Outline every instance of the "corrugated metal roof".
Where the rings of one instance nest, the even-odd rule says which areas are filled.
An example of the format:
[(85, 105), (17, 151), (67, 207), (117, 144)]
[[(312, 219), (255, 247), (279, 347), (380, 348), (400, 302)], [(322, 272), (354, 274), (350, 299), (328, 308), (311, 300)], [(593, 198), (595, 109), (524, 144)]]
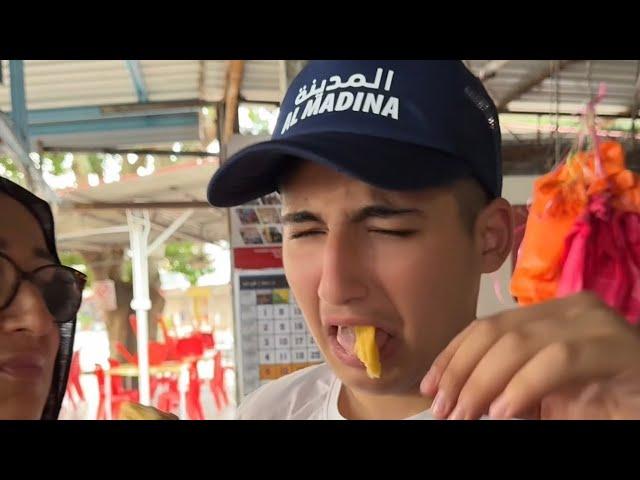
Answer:
[[(121, 105), (140, 107), (135, 80), (125, 60), (24, 60), (24, 70), (27, 105), (32, 113), (30, 131), (35, 151), (38, 140), (48, 147), (122, 147), (166, 145), (175, 142), (195, 142), (200, 139), (198, 106), (188, 106), (181, 110), (174, 109), (141, 113), (136, 111), (103, 113), (99, 107), (79, 118), (58, 118), (61, 109)], [(580, 111), (601, 82), (606, 82), (608, 94), (598, 108), (598, 114), (628, 115), (633, 104), (640, 64), (638, 60), (563, 61), (563, 67), (558, 75), (549, 74), (552, 60), (465, 60), (467, 64), (476, 75), (486, 74), (485, 85), (497, 104), (503, 104), (503, 112), (529, 112), (541, 114), (556, 114), (556, 85), (559, 112), (574, 114)], [(154, 104), (158, 102), (199, 100), (207, 102), (224, 101), (228, 60), (140, 60), (138, 64), (148, 101)], [(284, 68), (284, 60), (246, 60), (240, 92), (241, 102), (277, 102), (281, 100)], [(503, 139), (507, 142), (550, 137), (548, 128), (538, 136), (533, 125), (515, 125), (503, 129)], [(7, 60), (2, 62), (4, 83), (0, 86), (0, 110), (10, 111), (10, 78)], [(560, 130), (560, 135), (574, 135)]]
[[(152, 110), (141, 112), (137, 110), (101, 113), (99, 107), (123, 105), (143, 106), (139, 99), (134, 76), (125, 60), (24, 60), (25, 91), (28, 111), (32, 112), (30, 119), (30, 133), (33, 151), (39, 142), (47, 146), (101, 146), (106, 147), (151, 146), (155, 143), (190, 142), (200, 139), (197, 106), (187, 107), (179, 112), (173, 107), (166, 111)], [(214, 103), (224, 101), (229, 61), (221, 60), (136, 60), (144, 87), (146, 100), (153, 106), (161, 102), (199, 101)], [(280, 76), (283, 63), (278, 60), (246, 60), (239, 100), (249, 102), (279, 102), (282, 93)], [(0, 87), (0, 111), (11, 112), (9, 61), (2, 61), (4, 83)], [(62, 109), (95, 107), (97, 112), (78, 118)], [(137, 116), (141, 121), (112, 121)], [(33, 112), (38, 112), (38, 119)]]
[(273, 60), (252, 60), (246, 62), (245, 66), (244, 79), (240, 93), (244, 100), (256, 102), (279, 102), (282, 96), (281, 83), (281, 61)]
[[(138, 101), (134, 85), (124, 60), (26, 60), (24, 64), (27, 102), (29, 109), (39, 109), (131, 103)], [(208, 101), (221, 101), (224, 95), (227, 61), (219, 60), (143, 60), (139, 63), (151, 102), (200, 98), (200, 93)], [(638, 72), (638, 60), (592, 60), (590, 76), (592, 90), (603, 80), (608, 85), (608, 96), (603, 103), (611, 110), (628, 108), (631, 104)], [(243, 100), (253, 102), (278, 102), (281, 97), (281, 77), (282, 63), (278, 60), (247, 60), (241, 92)], [(550, 60), (509, 60), (484, 82), (497, 103), (528, 79), (549, 68)], [(559, 77), (559, 96), (568, 111), (575, 111), (575, 106), (583, 103), (589, 96), (588, 61), (574, 61), (561, 70)], [(543, 113), (549, 111), (549, 103), (555, 100), (555, 76), (543, 80), (509, 104), (508, 109), (512, 111), (527, 109)], [(2, 64), (5, 82), (0, 87), (0, 110), (10, 111), (10, 96), (8, 62)], [(480, 74), (493, 60), (467, 60), (473, 73)], [(203, 76), (203, 89), (199, 89), (200, 76)]]
[[(537, 77), (541, 80), (519, 95), (506, 105), (505, 111), (517, 112), (522, 111), (545, 113), (556, 113), (556, 81), (560, 113), (574, 114), (579, 112), (584, 105), (597, 90), (600, 82), (605, 82), (607, 87), (607, 95), (598, 108), (599, 114), (627, 115), (634, 100), (635, 87), (640, 67), (640, 60), (607, 60), (571, 61), (556, 74), (540, 78), (545, 72), (550, 70), (551, 60), (509, 60), (484, 82), (497, 104), (522, 85), (526, 85), (528, 81)], [(478, 75), (489, 65), (489, 60), (472, 60), (467, 62), (473, 72)]]
[[(134, 84), (124, 60), (24, 60), (25, 86), (28, 110), (130, 103), (138, 102)], [(226, 77), (227, 61), (217, 60), (140, 60), (140, 65), (148, 95), (148, 100), (152, 102), (193, 99), (200, 98), (200, 76), (204, 76), (203, 100), (215, 102), (223, 99)], [(241, 92), (243, 100), (255, 102), (276, 102), (280, 100), (280, 60), (247, 60)], [(2, 64), (5, 82), (0, 87), (0, 110), (10, 111), (10, 87), (8, 61)]]

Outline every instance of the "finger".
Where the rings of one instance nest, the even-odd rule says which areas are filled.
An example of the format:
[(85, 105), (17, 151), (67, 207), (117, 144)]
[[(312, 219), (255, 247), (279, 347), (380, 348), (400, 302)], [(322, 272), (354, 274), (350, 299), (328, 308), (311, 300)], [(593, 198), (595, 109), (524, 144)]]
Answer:
[(467, 327), (458, 334), (436, 358), (421, 382), (420, 386), (420, 390), (422, 394), (432, 397), (436, 394), (441, 376), (455, 352), (473, 327), (475, 322), (471, 322)]
[(498, 323), (485, 320), (477, 323), (470, 333), (466, 335), (441, 375), (437, 386), (438, 391), (431, 410), (436, 418), (443, 418), (449, 415), (451, 411), (456, 405), (458, 396), (466, 381), (483, 357), (500, 338), (504, 334)]
[(491, 404), (489, 413), (492, 418), (511, 418), (527, 410), (551, 393), (581, 382), (593, 381), (615, 373), (617, 367), (616, 362), (608, 361), (607, 356), (611, 357), (609, 345), (602, 341), (596, 340), (582, 343), (556, 342), (548, 345), (523, 366), (513, 377), (501, 395)]
[[(423, 394), (430, 396), (435, 395), (438, 389), (438, 385), (443, 374), (459, 347), (469, 334), (479, 326), (488, 323), (507, 330), (510, 326), (523, 325), (534, 327), (538, 320), (557, 317), (554, 314), (562, 303), (566, 303), (568, 299), (558, 299), (530, 306), (503, 311), (491, 316), (478, 319), (471, 323), (450, 342), (447, 346), (436, 358), (421, 383), (420, 389)], [(556, 321), (546, 326), (555, 332), (559, 329)]]
[(593, 382), (587, 385), (573, 385), (554, 392), (544, 397), (541, 402), (541, 419), (550, 420), (589, 420), (605, 419), (610, 417), (610, 413), (606, 395), (603, 386), (602, 382)]
[(456, 418), (477, 419), (487, 412), (490, 405), (503, 391), (517, 372), (541, 350), (545, 344), (544, 337), (528, 335), (518, 331), (510, 331), (500, 337), (476, 364), (460, 390), (452, 416)]

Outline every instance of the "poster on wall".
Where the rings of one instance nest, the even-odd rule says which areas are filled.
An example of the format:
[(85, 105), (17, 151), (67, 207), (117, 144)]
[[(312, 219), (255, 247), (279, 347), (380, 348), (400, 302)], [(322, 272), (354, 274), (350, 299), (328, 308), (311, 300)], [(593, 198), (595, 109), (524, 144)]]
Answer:
[(230, 209), (231, 221), (231, 244), (233, 248), (265, 246), (279, 246), (282, 242), (281, 207), (279, 194), (274, 193), (248, 203)]

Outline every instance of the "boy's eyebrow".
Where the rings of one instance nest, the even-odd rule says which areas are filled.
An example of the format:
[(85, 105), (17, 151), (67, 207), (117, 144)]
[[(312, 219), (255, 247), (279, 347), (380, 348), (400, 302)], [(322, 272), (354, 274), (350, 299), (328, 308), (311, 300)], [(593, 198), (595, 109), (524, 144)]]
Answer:
[(413, 215), (424, 216), (424, 212), (418, 209), (408, 208), (400, 208), (377, 204), (365, 207), (356, 212), (353, 216), (351, 221), (354, 223), (358, 223), (366, 220), (370, 218), (381, 218), (386, 219), (401, 216)]
[(320, 216), (309, 211), (304, 210), (304, 211), (291, 212), (282, 216), (282, 224), (297, 224), (301, 223), (322, 222)]
[[(359, 223), (371, 218), (381, 218), (386, 219), (401, 216), (413, 215), (424, 216), (424, 212), (418, 209), (408, 208), (399, 208), (378, 204), (374, 204), (362, 208), (355, 212), (351, 217), (351, 223)], [(287, 213), (281, 217), (284, 224), (319, 223), (323, 222), (322, 218), (318, 214), (305, 210)]]

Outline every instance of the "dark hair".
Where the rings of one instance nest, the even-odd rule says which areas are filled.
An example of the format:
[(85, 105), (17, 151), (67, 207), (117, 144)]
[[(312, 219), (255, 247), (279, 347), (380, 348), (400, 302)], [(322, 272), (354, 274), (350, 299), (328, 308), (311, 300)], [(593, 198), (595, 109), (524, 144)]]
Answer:
[(466, 231), (472, 235), (477, 218), (480, 212), (489, 204), (493, 197), (477, 180), (472, 177), (466, 177), (452, 182), (450, 187), (457, 203), (461, 220)]

